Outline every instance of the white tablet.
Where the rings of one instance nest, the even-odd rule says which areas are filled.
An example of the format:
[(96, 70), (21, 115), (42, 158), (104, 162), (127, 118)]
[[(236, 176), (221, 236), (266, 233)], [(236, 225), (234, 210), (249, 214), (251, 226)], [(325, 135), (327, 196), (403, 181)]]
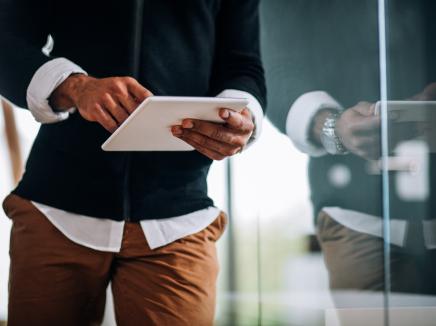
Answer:
[(106, 151), (188, 151), (194, 149), (190, 145), (172, 135), (171, 126), (181, 124), (182, 120), (188, 118), (197, 119), (220, 123), (225, 123), (219, 116), (219, 108), (227, 108), (239, 112), (248, 105), (248, 100), (242, 99), (207, 97), (181, 97), (153, 96), (146, 99), (102, 145), (102, 149)]
[[(436, 116), (436, 101), (387, 101), (386, 106), (388, 114), (388, 117), (395, 117), (395, 122), (399, 123), (402, 122), (426, 122), (430, 121), (431, 117)], [(380, 115), (382, 107), (382, 102), (376, 102), (375, 115)]]

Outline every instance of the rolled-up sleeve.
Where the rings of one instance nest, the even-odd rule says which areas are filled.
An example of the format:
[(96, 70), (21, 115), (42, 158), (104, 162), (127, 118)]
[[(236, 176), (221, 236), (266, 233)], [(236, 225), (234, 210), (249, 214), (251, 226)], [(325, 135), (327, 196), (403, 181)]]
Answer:
[(29, 109), (37, 121), (44, 123), (55, 123), (67, 119), (70, 113), (71, 113), (75, 110), (74, 108), (61, 112), (55, 112), (49, 103), (49, 98), (53, 91), (72, 74), (77, 73), (87, 74), (80, 66), (79, 66), (64, 58), (56, 58), (42, 65), (36, 72), (32, 78), (27, 90), (27, 103)]
[(296, 147), (301, 151), (311, 156), (315, 157), (324, 155), (327, 153), (324, 148), (312, 143), (309, 137), (313, 119), (320, 110), (329, 109), (343, 110), (342, 106), (332, 97), (327, 93), (323, 91), (313, 91), (304, 94), (297, 98), (291, 107), (288, 113), (286, 123), (286, 132)]

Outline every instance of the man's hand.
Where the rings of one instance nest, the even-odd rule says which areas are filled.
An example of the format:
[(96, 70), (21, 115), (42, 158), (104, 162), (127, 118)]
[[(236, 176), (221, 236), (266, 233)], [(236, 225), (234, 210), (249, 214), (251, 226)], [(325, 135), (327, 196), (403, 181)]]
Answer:
[[(381, 155), (381, 116), (374, 116), (375, 104), (364, 102), (360, 103), (344, 112), (336, 123), (336, 130), (338, 135), (341, 139), (344, 146), (351, 152), (366, 159), (379, 159)], [(389, 129), (388, 146), (392, 151), (401, 141), (409, 140), (425, 134), (425, 127), (429, 124), (414, 122), (399, 122), (401, 112), (390, 112), (388, 119)]]
[(255, 127), (249, 110), (246, 108), (239, 113), (228, 109), (220, 109), (220, 117), (227, 123), (223, 124), (219, 124), (200, 120), (186, 119), (183, 121), (181, 126), (173, 126), (171, 130), (173, 135), (183, 140), (195, 148), (199, 152), (213, 160), (220, 160), (233, 155), (241, 151), (245, 147), (253, 132)]
[(375, 108), (375, 104), (366, 102), (361, 102), (354, 106), (344, 111), (336, 123), (336, 131), (343, 144), (348, 151), (366, 159), (379, 159), (381, 151), (380, 128), (381, 124), (380, 117), (374, 115)]
[[(354, 106), (344, 111), (336, 123), (336, 133), (341, 139), (343, 145), (349, 152), (367, 159), (375, 159), (380, 157), (380, 117), (374, 115), (375, 105), (367, 102), (361, 102)], [(336, 111), (329, 109), (323, 109), (314, 118), (310, 138), (317, 145), (322, 146), (320, 137), (324, 123), (329, 114)]]
[(412, 97), (412, 100), (421, 101), (434, 101), (436, 98), (436, 82), (433, 82), (425, 87), (423, 91), (419, 93)]
[(110, 132), (114, 132), (138, 106), (146, 97), (153, 96), (151, 92), (142, 86), (134, 79), (130, 77), (116, 77), (99, 79), (79, 74), (81, 75), (73, 75), (66, 79), (52, 94), (50, 98), (51, 105), (58, 110), (65, 110), (74, 107), (76, 107), (83, 118), (89, 121), (97, 122)]

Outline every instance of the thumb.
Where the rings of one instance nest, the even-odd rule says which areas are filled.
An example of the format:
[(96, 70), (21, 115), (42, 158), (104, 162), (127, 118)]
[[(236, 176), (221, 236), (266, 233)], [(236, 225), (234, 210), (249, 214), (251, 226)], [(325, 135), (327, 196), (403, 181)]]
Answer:
[(372, 116), (375, 114), (375, 110), (376, 106), (375, 103), (365, 102), (359, 102), (354, 108), (354, 110), (364, 116)]

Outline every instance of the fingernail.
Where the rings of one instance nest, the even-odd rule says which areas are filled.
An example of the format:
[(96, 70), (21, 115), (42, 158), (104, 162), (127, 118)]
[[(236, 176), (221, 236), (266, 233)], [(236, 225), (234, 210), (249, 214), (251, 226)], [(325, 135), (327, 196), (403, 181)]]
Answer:
[(182, 124), (183, 128), (188, 129), (194, 128), (193, 127), (194, 125), (192, 121), (188, 120), (184, 120)]
[(221, 113), (221, 117), (224, 119), (228, 119), (230, 115), (230, 111), (228, 110), (222, 110)]
[(171, 129), (172, 132), (174, 136), (179, 136), (183, 134), (183, 131), (181, 127), (179, 126), (173, 126)]

